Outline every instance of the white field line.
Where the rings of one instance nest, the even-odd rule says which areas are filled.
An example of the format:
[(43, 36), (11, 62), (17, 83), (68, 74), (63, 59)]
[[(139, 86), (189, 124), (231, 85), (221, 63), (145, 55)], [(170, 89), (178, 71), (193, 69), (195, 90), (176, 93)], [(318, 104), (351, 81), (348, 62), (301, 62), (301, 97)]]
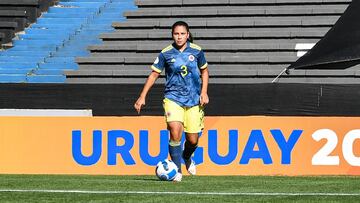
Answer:
[(170, 192), (162, 191), (164, 192), (158, 191), (102, 191), (80, 190), (51, 190), (29, 189), (0, 189), (0, 192), (9, 192), (32, 193), (67, 193), (90, 194), (151, 194), (149, 195), (156, 194), (182, 195), (203, 195), (226, 196), (360, 196), (360, 193), (308, 193), (304, 193), (298, 192), (300, 193), (271, 192), (262, 193), (260, 192)]

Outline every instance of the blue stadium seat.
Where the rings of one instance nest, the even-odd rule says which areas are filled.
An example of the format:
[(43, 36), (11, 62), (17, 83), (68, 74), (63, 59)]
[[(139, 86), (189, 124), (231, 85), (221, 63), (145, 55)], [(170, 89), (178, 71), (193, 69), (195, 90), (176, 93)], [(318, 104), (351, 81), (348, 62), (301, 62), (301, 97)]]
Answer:
[[(62, 75), (64, 74), (64, 70), (62, 69), (37, 69), (33, 71), (33, 74), (40, 75)], [(0, 70), (1, 72), (1, 68)]]
[(30, 27), (32, 28), (47, 29), (55, 29), (64, 30), (62, 29), (69, 30), (77, 30), (80, 28), (78, 27), (74, 27), (74, 25), (72, 24), (34, 24)]
[(89, 2), (59, 2), (58, 6), (59, 5), (61, 5), (71, 7), (88, 8), (100, 8), (104, 6), (104, 2), (93, 2), (87, 1)]
[(19, 38), (24, 40), (27, 39), (32, 40), (30, 39), (41, 40), (49, 40), (61, 38), (65, 40), (66, 40), (70, 39), (71, 35), (68, 33), (60, 33), (56, 34), (31, 34), (19, 35)]
[(47, 63), (40, 63), (39, 65), (39, 69), (45, 69), (52, 70), (50, 69), (67, 70), (77, 70), (78, 68), (78, 64), (74, 62), (63, 63), (55, 62), (51, 62)]
[(69, 13), (98, 13), (99, 11), (98, 9), (94, 8), (63, 8), (55, 7), (51, 7), (48, 12), (55, 13), (62, 13), (60, 14)]
[(1, 62), (0, 63), (0, 69), (21, 69), (30, 70), (38, 67), (37, 62), (16, 62), (12, 61), (8, 62), (3, 61)]
[[(67, 51), (65, 50), (63, 51), (64, 50), (56, 52), (53, 56), (56, 57), (63, 57), (80, 56), (87, 56), (91, 53), (89, 51), (83, 50), (77, 50)], [(86, 46), (83, 47), (86, 48)]]
[(55, 51), (56, 51), (58, 46), (53, 44), (44, 44), (40, 45), (32, 44), (29, 44), (25, 45), (17, 45), (10, 50), (16, 51), (15, 50), (29, 51), (29, 50), (33, 51), (37, 51), (39, 50), (44, 51), (46, 50), (50, 52)]
[(64, 75), (27, 75), (26, 78), (26, 82), (31, 83), (64, 83), (66, 80), (66, 76)]
[(13, 62), (17, 61), (15, 62), (25, 63), (33, 61), (44, 61), (44, 57), (40, 56), (42, 57), (34, 56), (0, 56), (0, 61), (3, 62)]
[(46, 58), (45, 61), (46, 62), (57, 62), (62, 63), (60, 62), (64, 63), (73, 62), (75, 58), (76, 57), (48, 57), (50, 58)]
[(73, 18), (86, 18), (91, 19), (96, 16), (92, 13), (46, 13), (42, 15), (44, 16), (42, 17), (47, 18), (62, 18), (66, 17)]
[(62, 26), (63, 24), (70, 25), (80, 25), (88, 22), (88, 19), (86, 18), (41, 18), (36, 22), (40, 25), (49, 25), (47, 24), (56, 25), (60, 25)]
[(17, 75), (25, 75), (31, 72), (34, 69), (16, 69), (12, 68), (4, 69), (0, 68), (0, 75), (8, 75), (12, 74)]
[(26, 80), (26, 75), (24, 74), (0, 74), (0, 83), (24, 83), (28, 80)]
[(43, 40), (30, 39), (26, 40), (16, 40), (13, 42), (14, 46), (23, 45), (30, 46), (28, 47), (35, 46), (42, 46), (57, 45), (59, 46), (63, 44), (65, 40), (61, 39), (49, 40)]
[[(18, 82), (41, 83), (61, 83), (65, 82), (66, 78), (64, 74), (64, 70), (76, 70), (80, 67), (75, 61), (75, 57), (84, 56), (88, 56), (89, 52), (86, 48), (91, 44), (98, 44), (102, 42), (98, 35), (104, 32), (108, 32), (114, 30), (112, 26), (112, 21), (124, 21), (125, 19), (121, 13), (126, 10), (137, 8), (132, 0), (61, 0), (57, 6), (49, 8), (48, 12), (44, 14), (22, 34), (18, 34), (18, 39), (13, 41), (13, 48), (0, 53), (0, 82)], [(6, 79), (7, 75), (10, 78)]]
[(123, 17), (118, 17), (120, 18), (110, 18), (96, 19), (92, 21), (92, 23), (97, 24), (106, 24), (110, 23), (111, 24), (114, 20), (119, 21), (124, 21), (127, 19)]
[(88, 1), (95, 2), (109, 2), (109, 0), (62, 0), (62, 2), (90, 2)]
[(46, 35), (44, 34), (53, 35), (62, 34), (66, 35), (70, 35), (75, 34), (75, 31), (74, 31), (70, 29), (62, 29), (60, 34), (59, 31), (60, 30), (55, 30), (43, 29), (29, 28), (31, 29), (26, 29), (26, 34), (23, 34), (19, 36), (30, 35)]
[(46, 50), (47, 51), (39, 51), (41, 50), (33, 51), (27, 51), (29, 50), (23, 51), (16, 51), (16, 50), (14, 51), (12, 50), (7, 52), (1, 53), (0, 52), (0, 56), (39, 56), (37, 57), (45, 56), (49, 56), (50, 54), (50, 52)]

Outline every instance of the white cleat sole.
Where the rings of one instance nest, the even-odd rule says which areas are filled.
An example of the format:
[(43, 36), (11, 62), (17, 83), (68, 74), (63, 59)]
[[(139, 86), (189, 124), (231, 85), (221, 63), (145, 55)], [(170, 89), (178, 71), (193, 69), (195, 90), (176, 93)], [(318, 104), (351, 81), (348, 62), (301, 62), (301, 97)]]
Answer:
[(182, 174), (181, 173), (177, 173), (175, 177), (172, 181), (175, 182), (181, 182), (182, 180)]
[(191, 162), (188, 166), (186, 163), (186, 168), (189, 174), (192, 175), (196, 175), (196, 166), (194, 161), (192, 159)]

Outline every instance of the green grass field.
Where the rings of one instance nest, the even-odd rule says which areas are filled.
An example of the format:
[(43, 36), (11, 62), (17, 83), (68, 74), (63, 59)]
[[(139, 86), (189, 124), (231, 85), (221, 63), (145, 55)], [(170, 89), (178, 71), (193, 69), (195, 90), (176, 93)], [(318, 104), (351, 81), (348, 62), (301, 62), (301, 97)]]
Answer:
[(195, 177), (185, 176), (181, 183), (166, 182), (158, 181), (155, 176), (88, 176), (46, 175), (0, 175), (0, 202), (186, 202), (190, 201), (195, 202), (285, 202), (293, 201), (300, 202), (359, 202), (360, 196), (360, 177), (336, 176), (306, 177), (283, 177), (277, 176), (273, 177), (263, 176), (196, 176)]

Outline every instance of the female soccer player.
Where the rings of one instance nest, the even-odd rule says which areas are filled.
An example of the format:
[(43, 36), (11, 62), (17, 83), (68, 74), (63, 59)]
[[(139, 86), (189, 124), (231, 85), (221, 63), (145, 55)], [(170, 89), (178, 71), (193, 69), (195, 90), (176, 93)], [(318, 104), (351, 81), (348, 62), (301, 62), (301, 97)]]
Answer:
[[(181, 162), (181, 158), (183, 158), (188, 172), (192, 175), (196, 174), (195, 162), (190, 157), (197, 148), (199, 135), (204, 126), (204, 113), (203, 109), (204, 105), (208, 104), (209, 100), (207, 92), (209, 75), (207, 67), (207, 62), (205, 58), (204, 53), (198, 45), (192, 43), (192, 38), (188, 24), (182, 21), (178, 21), (172, 25), (172, 37), (174, 42), (162, 50), (151, 67), (152, 71), (149, 76), (139, 97), (134, 106), (134, 107), (140, 115), (141, 106), (145, 105), (146, 95), (162, 71), (165, 70), (166, 77), (165, 90), (165, 94), (163, 104), (168, 129), (170, 132), (169, 153), (172, 160), (178, 167), (178, 173), (173, 181), (182, 181)], [(183, 130), (185, 133), (186, 139), (184, 151), (180, 145)]]

